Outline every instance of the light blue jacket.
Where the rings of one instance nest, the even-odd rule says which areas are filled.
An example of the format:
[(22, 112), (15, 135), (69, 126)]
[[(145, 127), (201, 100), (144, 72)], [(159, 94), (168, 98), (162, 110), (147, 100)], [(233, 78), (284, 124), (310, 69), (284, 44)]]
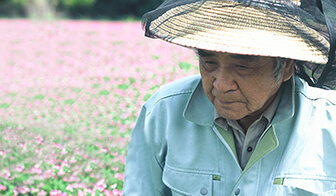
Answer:
[(218, 128), (214, 124), (214, 107), (207, 98), (203, 90), (200, 76), (193, 76), (164, 86), (144, 104), (137, 122), (132, 134), (126, 161), (124, 188), (124, 196), (165, 196), (198, 195), (217, 196), (240, 195), (245, 196), (332, 195), (336, 195), (336, 92), (309, 87), (307, 83), (297, 77), (286, 83), (284, 89), (280, 103), (273, 120), (262, 136), (245, 169), (242, 171), (237, 161), (232, 133)]

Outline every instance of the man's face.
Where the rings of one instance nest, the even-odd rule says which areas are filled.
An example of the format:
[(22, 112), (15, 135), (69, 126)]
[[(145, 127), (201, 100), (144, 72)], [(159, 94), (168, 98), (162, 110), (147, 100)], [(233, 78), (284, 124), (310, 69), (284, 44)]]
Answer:
[(199, 64), (203, 87), (206, 95), (215, 107), (217, 111), (223, 118), (235, 120), (240, 120), (246, 118), (252, 118), (256, 120), (272, 101), (276, 95), (277, 92), (283, 82), (289, 80), (293, 72), (293, 67), (289, 68), (286, 67), (288, 63), (285, 63), (284, 68), (281, 74), (280, 80), (277, 81), (274, 74), (274, 67), (275, 59), (270, 57), (252, 56), (223, 53), (201, 50)]

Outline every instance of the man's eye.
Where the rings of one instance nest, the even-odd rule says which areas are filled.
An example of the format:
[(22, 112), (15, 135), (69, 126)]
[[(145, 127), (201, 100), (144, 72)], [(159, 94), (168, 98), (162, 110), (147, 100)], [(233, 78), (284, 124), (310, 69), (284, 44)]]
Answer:
[(202, 65), (205, 69), (207, 71), (213, 71), (217, 68), (218, 64), (216, 62), (212, 61), (204, 61), (202, 64)]
[(238, 69), (245, 70), (245, 69), (249, 69), (249, 67), (242, 65), (236, 65), (235, 67)]

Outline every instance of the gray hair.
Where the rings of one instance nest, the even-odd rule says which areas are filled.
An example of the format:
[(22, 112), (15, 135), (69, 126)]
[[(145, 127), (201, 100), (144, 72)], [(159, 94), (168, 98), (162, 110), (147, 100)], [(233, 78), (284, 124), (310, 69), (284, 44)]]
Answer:
[(287, 60), (286, 58), (276, 57), (275, 59), (275, 63), (273, 73), (277, 82), (280, 81), (283, 68), (284, 68), (284, 65)]
[[(284, 65), (287, 60), (286, 58), (276, 57), (275, 58), (275, 63), (273, 73), (277, 82), (280, 81), (281, 77), (281, 75)], [(200, 57), (200, 52), (203, 50), (199, 49), (195, 48), (196, 49), (193, 49), (197, 56)]]

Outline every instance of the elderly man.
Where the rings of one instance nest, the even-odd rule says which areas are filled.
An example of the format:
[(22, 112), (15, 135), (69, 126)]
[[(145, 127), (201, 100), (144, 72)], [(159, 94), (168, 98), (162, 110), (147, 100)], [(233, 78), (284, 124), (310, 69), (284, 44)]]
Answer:
[(147, 36), (158, 38), (183, 46), (193, 48), (199, 57), (200, 76), (192, 76), (164, 86), (144, 104), (136, 125), (133, 131), (126, 161), (124, 189), (124, 196), (176, 195), (242, 195), (247, 196), (300, 195), (336, 195), (336, 92), (316, 87), (335, 88), (335, 36), (333, 18), (329, 14), (336, 8), (334, 0), (235, 0), (167, 0), (160, 7), (144, 16), (144, 25)]

